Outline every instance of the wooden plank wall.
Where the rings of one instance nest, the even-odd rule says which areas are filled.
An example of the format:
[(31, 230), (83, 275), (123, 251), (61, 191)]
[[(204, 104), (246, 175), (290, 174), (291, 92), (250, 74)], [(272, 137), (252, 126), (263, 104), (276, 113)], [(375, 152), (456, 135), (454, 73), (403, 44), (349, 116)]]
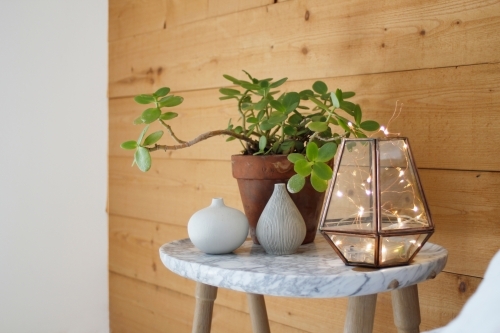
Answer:
[[(241, 69), (248, 70), (257, 77), (290, 78), (284, 89), (307, 89), (317, 79), (322, 79), (333, 89), (353, 90), (367, 117), (388, 123), (397, 101), (404, 104), (402, 115), (390, 124), (390, 132), (399, 132), (410, 138), (437, 229), (431, 241), (445, 246), (451, 255), (444, 273), (420, 286), (423, 331), (446, 324), (455, 316), (480, 283), (490, 259), (500, 247), (500, 153), (500, 2), (491, 0), (399, 0), (395, 1), (333, 0), (110, 0), (109, 21), (109, 239), (110, 307), (112, 332), (189, 332), (194, 308), (194, 284), (167, 271), (159, 261), (158, 250), (160, 244), (187, 236), (186, 225), (191, 214), (209, 204), (212, 197), (223, 196), (228, 205), (242, 209), (236, 184), (231, 176), (230, 155), (238, 152), (238, 144), (217, 137), (187, 150), (155, 154), (152, 170), (146, 174), (130, 167), (132, 155), (118, 147), (120, 143), (137, 137), (140, 129), (131, 123), (143, 109), (131, 100), (135, 94), (151, 92), (164, 85), (186, 98), (178, 109), (182, 115), (172, 122), (179, 136), (188, 139), (205, 130), (225, 128), (228, 118), (238, 118), (232, 102), (218, 100), (218, 88), (227, 85), (221, 74), (243, 77)], [(272, 332), (341, 332), (347, 300), (309, 300), (266, 297)], [(220, 289), (214, 312), (214, 332), (251, 332), (245, 295)], [(378, 298), (375, 332), (394, 333), (390, 295), (383, 294)]]

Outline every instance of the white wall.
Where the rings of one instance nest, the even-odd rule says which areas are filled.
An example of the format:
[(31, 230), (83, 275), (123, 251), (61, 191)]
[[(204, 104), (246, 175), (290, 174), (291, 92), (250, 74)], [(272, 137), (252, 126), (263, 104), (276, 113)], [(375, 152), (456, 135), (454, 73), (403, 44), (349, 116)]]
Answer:
[(0, 333), (108, 332), (107, 243), (106, 187), (107, 177), (107, 1), (89, 0), (0, 0), (0, 274)]

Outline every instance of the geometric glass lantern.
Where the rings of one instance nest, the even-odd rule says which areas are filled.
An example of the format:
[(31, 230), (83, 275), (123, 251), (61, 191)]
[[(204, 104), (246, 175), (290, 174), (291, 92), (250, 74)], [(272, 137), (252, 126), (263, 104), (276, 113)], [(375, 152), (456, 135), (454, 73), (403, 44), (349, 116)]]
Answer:
[(338, 152), (333, 175), (322, 211), (319, 230), (344, 262), (348, 265), (379, 267), (395, 266), (408, 264), (434, 232), (434, 227), (407, 138), (394, 137), (392, 138), (369, 138), (343, 139)]

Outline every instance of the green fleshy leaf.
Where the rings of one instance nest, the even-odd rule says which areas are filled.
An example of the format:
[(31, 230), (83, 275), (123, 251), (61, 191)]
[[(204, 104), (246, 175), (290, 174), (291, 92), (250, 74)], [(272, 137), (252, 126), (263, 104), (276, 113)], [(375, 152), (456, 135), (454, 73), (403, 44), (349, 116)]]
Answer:
[(285, 113), (286, 111), (286, 109), (284, 105), (278, 101), (277, 100), (273, 100), (269, 102), (272, 107), (278, 111), (282, 113)]
[(314, 173), (320, 178), (327, 181), (331, 179), (332, 178), (333, 172), (331, 168), (325, 163), (321, 162), (317, 162), (313, 165), (312, 169), (312, 173)]
[(224, 88), (220, 88), (219, 91), (221, 94), (230, 96), (239, 95), (240, 93), (240, 91), (234, 89)]
[(304, 91), (299, 92), (300, 98), (303, 100), (307, 100), (310, 98), (308, 97), (314, 96), (314, 92), (312, 90), (308, 89), (306, 90), (302, 90)]
[(163, 97), (167, 95), (170, 91), (170, 88), (166, 87), (161, 87), (163, 88), (158, 89), (153, 95), (157, 97)]
[(325, 192), (328, 186), (328, 181), (321, 179), (317, 174), (313, 172), (310, 178), (311, 184), (315, 190), (319, 192)]
[(329, 111), (329, 108), (323, 103), (314, 97), (310, 96), (312, 97), (309, 97), (309, 101), (310, 100), (315, 103), (318, 107), (326, 111)]
[(267, 120), (265, 120), (261, 122), (260, 126), (261, 130), (266, 131), (271, 129), (277, 125), (276, 123), (272, 123)]
[(277, 112), (277, 114), (272, 114), (270, 118), (268, 119), (269, 123), (274, 124), (279, 124), (286, 120), (287, 119), (287, 115)]
[(287, 78), (282, 78), (284, 79), (281, 79), (275, 82), (270, 85), (270, 88), (276, 88), (280, 86), (286, 82), (287, 80)]
[(355, 96), (355, 92), (342, 92), (342, 99), (347, 99), (352, 97)]
[(145, 127), (141, 133), (137, 141), (137, 144), (140, 146), (142, 142), (142, 140), (149, 127), (149, 125), (145, 126)]
[(304, 177), (306, 177), (310, 175), (312, 170), (311, 163), (309, 162), (305, 159), (301, 159), (294, 163), (294, 171), (298, 174)]
[(340, 106), (340, 102), (335, 93), (331, 92), (333, 93), (330, 94), (331, 96), (332, 103), (335, 108), (339, 108)]
[(262, 100), (258, 102), (253, 105), (254, 110), (260, 111), (265, 109), (268, 103), (269, 102), (265, 99), (262, 99)]
[(286, 126), (285, 126), (283, 130), (286, 135), (291, 136), (295, 135), (297, 133), (297, 129), (295, 127), (288, 125)]
[(333, 142), (328, 142), (320, 148), (319, 147), (318, 155), (316, 159), (317, 162), (327, 162), (331, 160), (335, 155), (337, 150), (337, 144)]
[(142, 113), (141, 118), (144, 123), (149, 124), (155, 121), (159, 118), (161, 114), (161, 110), (158, 108), (149, 108)]
[(294, 148), (295, 144), (295, 141), (285, 141), (280, 145), (280, 149), (282, 153), (286, 155), (290, 153), (290, 151)]
[(311, 131), (318, 132), (322, 132), (328, 129), (328, 123), (326, 122), (311, 122), (307, 124), (307, 126)]
[(269, 82), (265, 80), (263, 80), (259, 82), (259, 86), (261, 86), (263, 88), (268, 88), (269, 86)]
[(142, 104), (149, 104), (155, 102), (155, 100), (154, 96), (150, 95), (143, 94), (136, 96), (135, 95), (134, 99), (137, 103)]
[(328, 89), (327, 85), (322, 81), (315, 81), (312, 87), (315, 92), (319, 94), (323, 94), (327, 93)]
[(354, 110), (356, 106), (354, 103), (347, 101), (341, 101), (340, 104), (340, 108), (345, 111), (352, 116), (356, 115), (355, 114)]
[(303, 116), (299, 114), (294, 114), (288, 119), (288, 123), (292, 125), (298, 125), (303, 120)]
[(151, 167), (151, 157), (149, 152), (147, 148), (142, 147), (138, 147), (134, 155), (135, 161), (140, 170), (144, 172), (148, 171)]
[(139, 117), (135, 119), (133, 123), (136, 125), (142, 124), (144, 123), (140, 115)]
[(290, 193), (296, 193), (300, 191), (304, 187), (305, 183), (305, 177), (302, 176), (298, 174), (296, 174), (290, 178), (287, 184), (287, 188)]
[(361, 123), (360, 126), (363, 130), (370, 131), (375, 131), (379, 129), (380, 127), (379, 123), (375, 121), (369, 120)]
[(226, 142), (232, 141), (236, 139), (235, 137), (228, 137), (226, 140)]
[(162, 107), (173, 107), (178, 105), (182, 103), (184, 99), (180, 96), (168, 96), (160, 100), (159, 106)]
[(144, 141), (143, 146), (146, 146), (151, 145), (155, 143), (160, 140), (163, 135), (164, 132), (162, 131), (158, 131), (149, 135)]
[(257, 123), (260, 121), (255, 117), (249, 117), (246, 121), (249, 123)]
[(362, 119), (362, 112), (360, 106), (357, 104), (356, 104), (354, 109), (354, 113), (355, 121), (359, 127)]
[(173, 112), (167, 112), (163, 114), (161, 114), (159, 118), (163, 120), (169, 120), (177, 117), (178, 115), (177, 113)]
[(284, 97), (282, 103), (285, 107), (287, 112), (290, 112), (296, 109), (300, 102), (300, 96), (298, 93), (294, 92), (288, 92)]
[(318, 156), (319, 152), (319, 150), (317, 144), (314, 142), (309, 142), (306, 147), (306, 156), (309, 161), (315, 161)]
[(305, 156), (303, 154), (297, 153), (292, 153), (287, 156), (287, 158), (290, 162), (295, 163), (299, 160), (305, 159)]
[(267, 138), (265, 136), (261, 136), (259, 139), (259, 149), (260, 151), (264, 151), (266, 147), (267, 143)]
[(131, 141), (127, 141), (122, 143), (121, 146), (121, 148), (129, 150), (136, 149), (137, 147), (137, 142), (132, 140)]
[(240, 81), (237, 79), (231, 76), (224, 74), (223, 77), (232, 82), (239, 85)]
[(218, 100), (224, 100), (233, 99), (237, 99), (237, 97), (235, 96), (223, 96), (218, 98), (220, 99)]

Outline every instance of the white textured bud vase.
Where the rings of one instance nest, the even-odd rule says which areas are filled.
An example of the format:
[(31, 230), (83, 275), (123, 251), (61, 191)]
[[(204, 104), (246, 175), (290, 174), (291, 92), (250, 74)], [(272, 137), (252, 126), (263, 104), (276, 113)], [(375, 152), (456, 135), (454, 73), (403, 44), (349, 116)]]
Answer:
[(295, 253), (304, 240), (306, 233), (306, 226), (302, 216), (287, 192), (286, 184), (280, 183), (275, 185), (273, 193), (265, 207), (258, 221), (256, 229), (257, 238), (267, 253), (275, 255), (283, 255)]
[(191, 241), (197, 249), (208, 254), (224, 254), (232, 252), (243, 244), (247, 237), (249, 228), (248, 221), (246, 217), (243, 213), (236, 209), (226, 206), (222, 198), (213, 198), (210, 206), (200, 210), (193, 214), (188, 223), (188, 234)]

